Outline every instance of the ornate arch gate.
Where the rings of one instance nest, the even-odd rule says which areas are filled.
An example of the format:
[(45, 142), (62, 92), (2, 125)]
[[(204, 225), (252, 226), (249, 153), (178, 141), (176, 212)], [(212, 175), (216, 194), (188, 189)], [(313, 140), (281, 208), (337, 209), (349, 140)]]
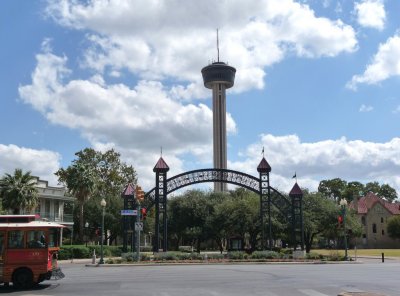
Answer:
[[(265, 250), (267, 245), (266, 236), (266, 217), (268, 220), (268, 245), (271, 250), (272, 246), (272, 237), (271, 206), (275, 206), (291, 225), (292, 231), (292, 246), (296, 249), (298, 243), (304, 251), (304, 237), (303, 220), (302, 199), (303, 195), (301, 189), (296, 182), (289, 194), (290, 199), (283, 195), (277, 190), (270, 186), (269, 173), (271, 172), (271, 168), (264, 156), (257, 168), (259, 174), (259, 178), (237, 171), (225, 169), (201, 169), (186, 172), (167, 179), (168, 166), (161, 156), (153, 170), (156, 178), (156, 186), (145, 195), (145, 201), (148, 210), (155, 205), (155, 224), (153, 246), (153, 252), (158, 252), (161, 248), (165, 253), (168, 249), (167, 242), (167, 195), (177, 190), (190, 185), (207, 182), (220, 182), (232, 184), (243, 187), (260, 195), (260, 219), (262, 227), (262, 249)], [(161, 218), (163, 222), (161, 231), (160, 224)], [(162, 238), (162, 244), (160, 244), (160, 238)]]

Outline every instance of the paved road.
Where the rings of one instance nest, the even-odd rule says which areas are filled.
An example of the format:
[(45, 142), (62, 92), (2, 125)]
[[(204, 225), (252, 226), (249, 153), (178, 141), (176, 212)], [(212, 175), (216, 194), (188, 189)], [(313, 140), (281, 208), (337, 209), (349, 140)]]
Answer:
[(14, 291), (10, 288), (0, 287), (0, 293), (9, 293), (14, 296), (53, 295), (63, 296), (80, 295), (98, 296), (123, 295), (157, 296), (190, 295), (196, 296), (205, 295), (220, 296), (230, 295), (297, 296), (335, 296), (344, 291), (355, 292), (365, 291), (379, 293), (390, 296), (400, 296), (400, 263), (398, 261), (389, 263), (339, 264), (305, 265), (301, 264), (291, 265), (275, 265), (269, 264), (247, 265), (188, 265), (166, 266), (92, 267), (86, 267), (81, 263), (63, 263), (62, 268), (67, 277), (59, 281), (46, 281), (36, 289), (28, 291)]

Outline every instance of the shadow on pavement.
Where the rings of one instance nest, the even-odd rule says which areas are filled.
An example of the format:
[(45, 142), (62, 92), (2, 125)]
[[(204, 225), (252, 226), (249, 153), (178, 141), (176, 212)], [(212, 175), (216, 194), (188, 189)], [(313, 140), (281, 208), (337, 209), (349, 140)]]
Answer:
[(46, 289), (53, 285), (50, 284), (39, 284), (29, 289), (14, 289), (12, 285), (8, 286), (0, 285), (0, 294), (7, 293), (14, 293), (24, 291), (38, 291)]

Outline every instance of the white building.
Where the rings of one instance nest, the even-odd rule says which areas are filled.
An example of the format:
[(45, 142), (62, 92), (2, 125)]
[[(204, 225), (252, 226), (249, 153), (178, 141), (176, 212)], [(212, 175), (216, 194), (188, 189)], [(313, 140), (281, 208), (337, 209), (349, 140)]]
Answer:
[(20, 213), (23, 214), (35, 214), (39, 215), (41, 219), (47, 219), (48, 221), (55, 222), (66, 226), (69, 228), (61, 232), (61, 242), (62, 240), (62, 236), (66, 234), (66, 232), (70, 233), (73, 227), (73, 206), (75, 198), (71, 197), (65, 195), (66, 191), (65, 187), (57, 187), (49, 186), (47, 181), (39, 179), (39, 177), (35, 177), (37, 185), (39, 202), (37, 207), (33, 211), (29, 213), (25, 211), (21, 210)]

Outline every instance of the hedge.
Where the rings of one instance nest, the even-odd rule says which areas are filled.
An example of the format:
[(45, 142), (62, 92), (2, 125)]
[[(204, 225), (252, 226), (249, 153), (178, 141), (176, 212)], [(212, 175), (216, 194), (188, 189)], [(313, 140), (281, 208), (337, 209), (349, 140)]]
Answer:
[[(83, 245), (63, 245), (60, 249), (58, 256), (59, 260), (66, 260), (74, 258), (74, 259), (91, 258), (93, 254), (94, 249), (96, 254), (99, 257), (100, 253), (101, 246), (97, 245), (95, 246), (91, 245), (87, 247)], [(108, 257), (112, 256), (113, 257), (120, 257), (122, 253), (122, 247), (118, 246), (103, 246), (103, 252), (104, 256)]]

